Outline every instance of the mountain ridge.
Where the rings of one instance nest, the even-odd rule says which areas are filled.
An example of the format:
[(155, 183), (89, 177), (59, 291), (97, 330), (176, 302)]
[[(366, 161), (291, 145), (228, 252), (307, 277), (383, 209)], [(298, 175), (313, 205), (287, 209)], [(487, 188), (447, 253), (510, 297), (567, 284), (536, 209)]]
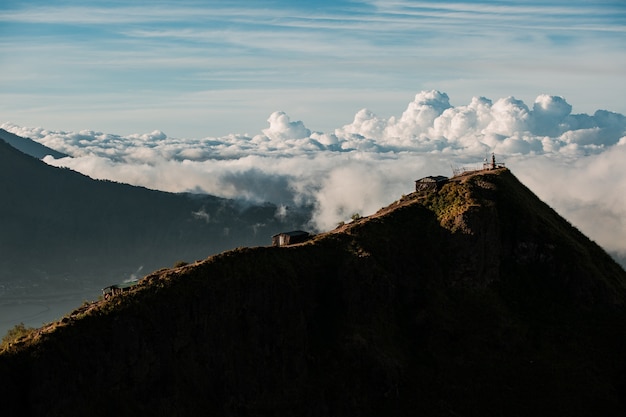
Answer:
[[(240, 219), (240, 214), (247, 213), (251, 215), (250, 227), (246, 233), (253, 237), (253, 225), (260, 227), (269, 222), (277, 223), (264, 235), (250, 239), (236, 239), (239, 245), (248, 243), (253, 244), (267, 241), (272, 234), (284, 227), (290, 227), (289, 216), (282, 227), (276, 216), (277, 207), (270, 203), (254, 206), (208, 195), (181, 193), (175, 194), (104, 180), (96, 180), (69, 169), (52, 167), (11, 147), (4, 142), (0, 142), (0, 185), (6, 202), (0, 205), (4, 232), (0, 243), (7, 252), (12, 245), (39, 250), (38, 257), (47, 249), (65, 245), (62, 239), (82, 241), (81, 246), (95, 245), (113, 250), (124, 240), (128, 241), (147, 233), (146, 242), (151, 241), (151, 250), (158, 250), (158, 244), (167, 244), (164, 238), (180, 241), (172, 235), (187, 234), (186, 239), (193, 237), (192, 245), (206, 247), (206, 251), (195, 251), (191, 260), (233, 247), (228, 232), (237, 232), (235, 225)], [(299, 224), (306, 220), (300, 215), (293, 224)], [(201, 234), (214, 237), (213, 241), (201, 238)], [(52, 239), (44, 244), (38, 242), (45, 239)], [(25, 255), (34, 261), (27, 250)], [(80, 254), (88, 258), (90, 252)], [(126, 234), (118, 239), (115, 234)], [(98, 251), (90, 247), (89, 251)]]
[(41, 144), (31, 139), (16, 135), (1, 128), (0, 129), (0, 140), (3, 140), (10, 145), (20, 151), (37, 159), (41, 159), (49, 155), (57, 159), (60, 158), (67, 157), (68, 155)]
[[(308, 219), (304, 209), (292, 208), (283, 216), (278, 216), (278, 206), (270, 203), (256, 205), (205, 195), (183, 193), (175, 194), (110, 181), (96, 180), (69, 169), (50, 166), (0, 140), (0, 254), (0, 330), (13, 316), (31, 326), (55, 319), (64, 313), (41, 304), (40, 299), (49, 299), (64, 290), (63, 298), (73, 298), (78, 306), (83, 300), (97, 297), (100, 288), (128, 279), (139, 273), (173, 265), (179, 261), (190, 262), (237, 246), (265, 244), (273, 234), (285, 229), (301, 227)], [(19, 309), (25, 298), (32, 299), (32, 309), (42, 310), (41, 314), (33, 317), (29, 307), (23, 315)]]
[(28, 404), (29, 415), (138, 415), (309, 415), (314, 416), (441, 415), (622, 415), (626, 408), (622, 394), (626, 386), (626, 361), (621, 353), (626, 346), (626, 273), (606, 253), (536, 197), (507, 170), (496, 170), (452, 179), (439, 190), (412, 193), (371, 216), (361, 218), (299, 244), (283, 247), (242, 247), (179, 268), (160, 270), (146, 276), (130, 291), (110, 300), (87, 304), (56, 323), (25, 336), (0, 355), (0, 375), (12, 382), (3, 399)]

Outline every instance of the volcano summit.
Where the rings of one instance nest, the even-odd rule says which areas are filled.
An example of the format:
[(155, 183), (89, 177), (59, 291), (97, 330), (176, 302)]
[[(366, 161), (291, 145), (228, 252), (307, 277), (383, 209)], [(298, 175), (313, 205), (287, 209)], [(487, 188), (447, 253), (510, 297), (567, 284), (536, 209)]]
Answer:
[(4, 404), (15, 404), (32, 416), (108, 415), (333, 416), (435, 416), (624, 415), (626, 380), (626, 272), (595, 244), (535, 196), (505, 167), (453, 177), (440, 187), (412, 193), (373, 214), (291, 246), (238, 248), (180, 268), (155, 271), (119, 297), (86, 305), (56, 322), (7, 343), (0, 357), (0, 375), (6, 383), (0, 395)]

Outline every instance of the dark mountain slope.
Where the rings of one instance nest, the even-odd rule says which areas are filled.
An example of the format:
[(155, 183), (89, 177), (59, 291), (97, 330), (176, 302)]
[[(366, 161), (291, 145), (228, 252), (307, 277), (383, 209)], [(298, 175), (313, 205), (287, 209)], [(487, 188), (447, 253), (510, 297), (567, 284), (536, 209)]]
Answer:
[(626, 379), (626, 274), (612, 259), (528, 191), (508, 170), (498, 170), (455, 179), (438, 191), (412, 194), (370, 216), (296, 246), (245, 248), (227, 252), (181, 268), (154, 272), (131, 291), (108, 301), (86, 305), (62, 320), (14, 342), (0, 357), (0, 378), (11, 383), (0, 393), (5, 404), (17, 403), (29, 415), (173, 415), (432, 416), (624, 415)]
[(0, 227), (2, 231), (0, 235), (0, 282), (12, 279), (45, 276), (98, 277), (104, 283), (118, 281), (141, 266), (149, 270), (171, 265), (178, 260), (191, 261), (238, 246), (263, 244), (270, 240), (271, 235), (286, 228), (299, 227), (306, 220), (302, 214), (280, 220), (275, 217), (277, 207), (271, 204), (247, 207), (233, 201), (205, 195), (173, 194), (107, 181), (97, 181), (71, 170), (52, 167), (36, 159), (23, 154), (0, 140)]
[(68, 156), (68, 155), (45, 146), (32, 140), (32, 139), (21, 137), (14, 134), (3, 129), (0, 129), (0, 140), (3, 140), (20, 151), (35, 158), (40, 159), (48, 155), (52, 156), (55, 158), (62, 158)]

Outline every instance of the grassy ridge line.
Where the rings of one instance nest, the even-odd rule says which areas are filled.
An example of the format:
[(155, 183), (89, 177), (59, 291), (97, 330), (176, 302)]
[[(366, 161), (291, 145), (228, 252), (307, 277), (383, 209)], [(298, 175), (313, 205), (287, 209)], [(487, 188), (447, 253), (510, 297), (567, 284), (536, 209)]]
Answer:
[[(219, 415), (413, 415), (418, 411), (426, 415), (472, 414), (491, 415), (585, 415), (596, 409), (604, 415), (618, 415), (624, 409), (617, 394), (626, 364), (621, 354), (626, 347), (624, 304), (624, 272), (609, 257), (605, 264), (590, 265), (585, 256), (602, 260), (601, 250), (527, 190), (507, 170), (456, 178), (438, 192), (414, 193), (368, 217), (357, 220), (296, 246), (239, 248), (196, 263), (149, 274), (133, 290), (106, 303), (98, 302), (55, 324), (36, 341), (25, 343), (0, 356), (0, 368), (16, 378), (12, 395), (21, 399), (21, 389), (31, 389), (43, 398), (39, 406), (64, 411), (81, 406), (94, 409), (105, 390), (131, 414), (159, 411), (164, 415), (183, 415), (199, 411)], [(55, 385), (62, 378), (69, 381), (61, 392)], [(19, 382), (26, 368), (32, 379)], [(82, 377), (88, 384), (73, 384)]]

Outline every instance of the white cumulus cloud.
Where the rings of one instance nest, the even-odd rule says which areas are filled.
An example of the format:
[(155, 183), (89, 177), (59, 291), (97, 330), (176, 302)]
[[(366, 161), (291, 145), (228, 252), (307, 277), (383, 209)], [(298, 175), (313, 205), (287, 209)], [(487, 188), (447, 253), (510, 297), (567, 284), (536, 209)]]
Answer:
[(175, 138), (157, 130), (146, 134), (120, 135), (91, 131), (69, 132), (23, 127), (5, 122), (1, 127), (16, 134), (30, 138), (71, 156), (63, 159), (45, 158), (48, 164), (72, 168), (94, 178), (114, 180), (172, 192), (191, 191), (256, 201), (271, 201), (283, 207), (306, 204), (316, 208), (310, 228), (327, 230), (356, 213), (367, 215), (413, 190), (413, 180), (426, 175), (451, 175), (451, 166), (479, 164), (493, 151), (535, 192), (585, 233), (613, 252), (626, 254), (626, 164), (626, 116), (606, 110), (598, 110), (593, 115), (572, 113), (573, 108), (564, 97), (542, 94), (530, 106), (512, 96), (494, 100), (478, 96), (465, 105), (452, 106), (448, 94), (432, 90), (418, 93), (401, 115), (384, 118), (367, 109), (359, 110), (350, 122), (329, 132), (313, 132), (301, 121), (294, 121), (283, 111), (273, 112), (268, 119), (269, 127), (256, 135), (240, 134), (194, 139)]

